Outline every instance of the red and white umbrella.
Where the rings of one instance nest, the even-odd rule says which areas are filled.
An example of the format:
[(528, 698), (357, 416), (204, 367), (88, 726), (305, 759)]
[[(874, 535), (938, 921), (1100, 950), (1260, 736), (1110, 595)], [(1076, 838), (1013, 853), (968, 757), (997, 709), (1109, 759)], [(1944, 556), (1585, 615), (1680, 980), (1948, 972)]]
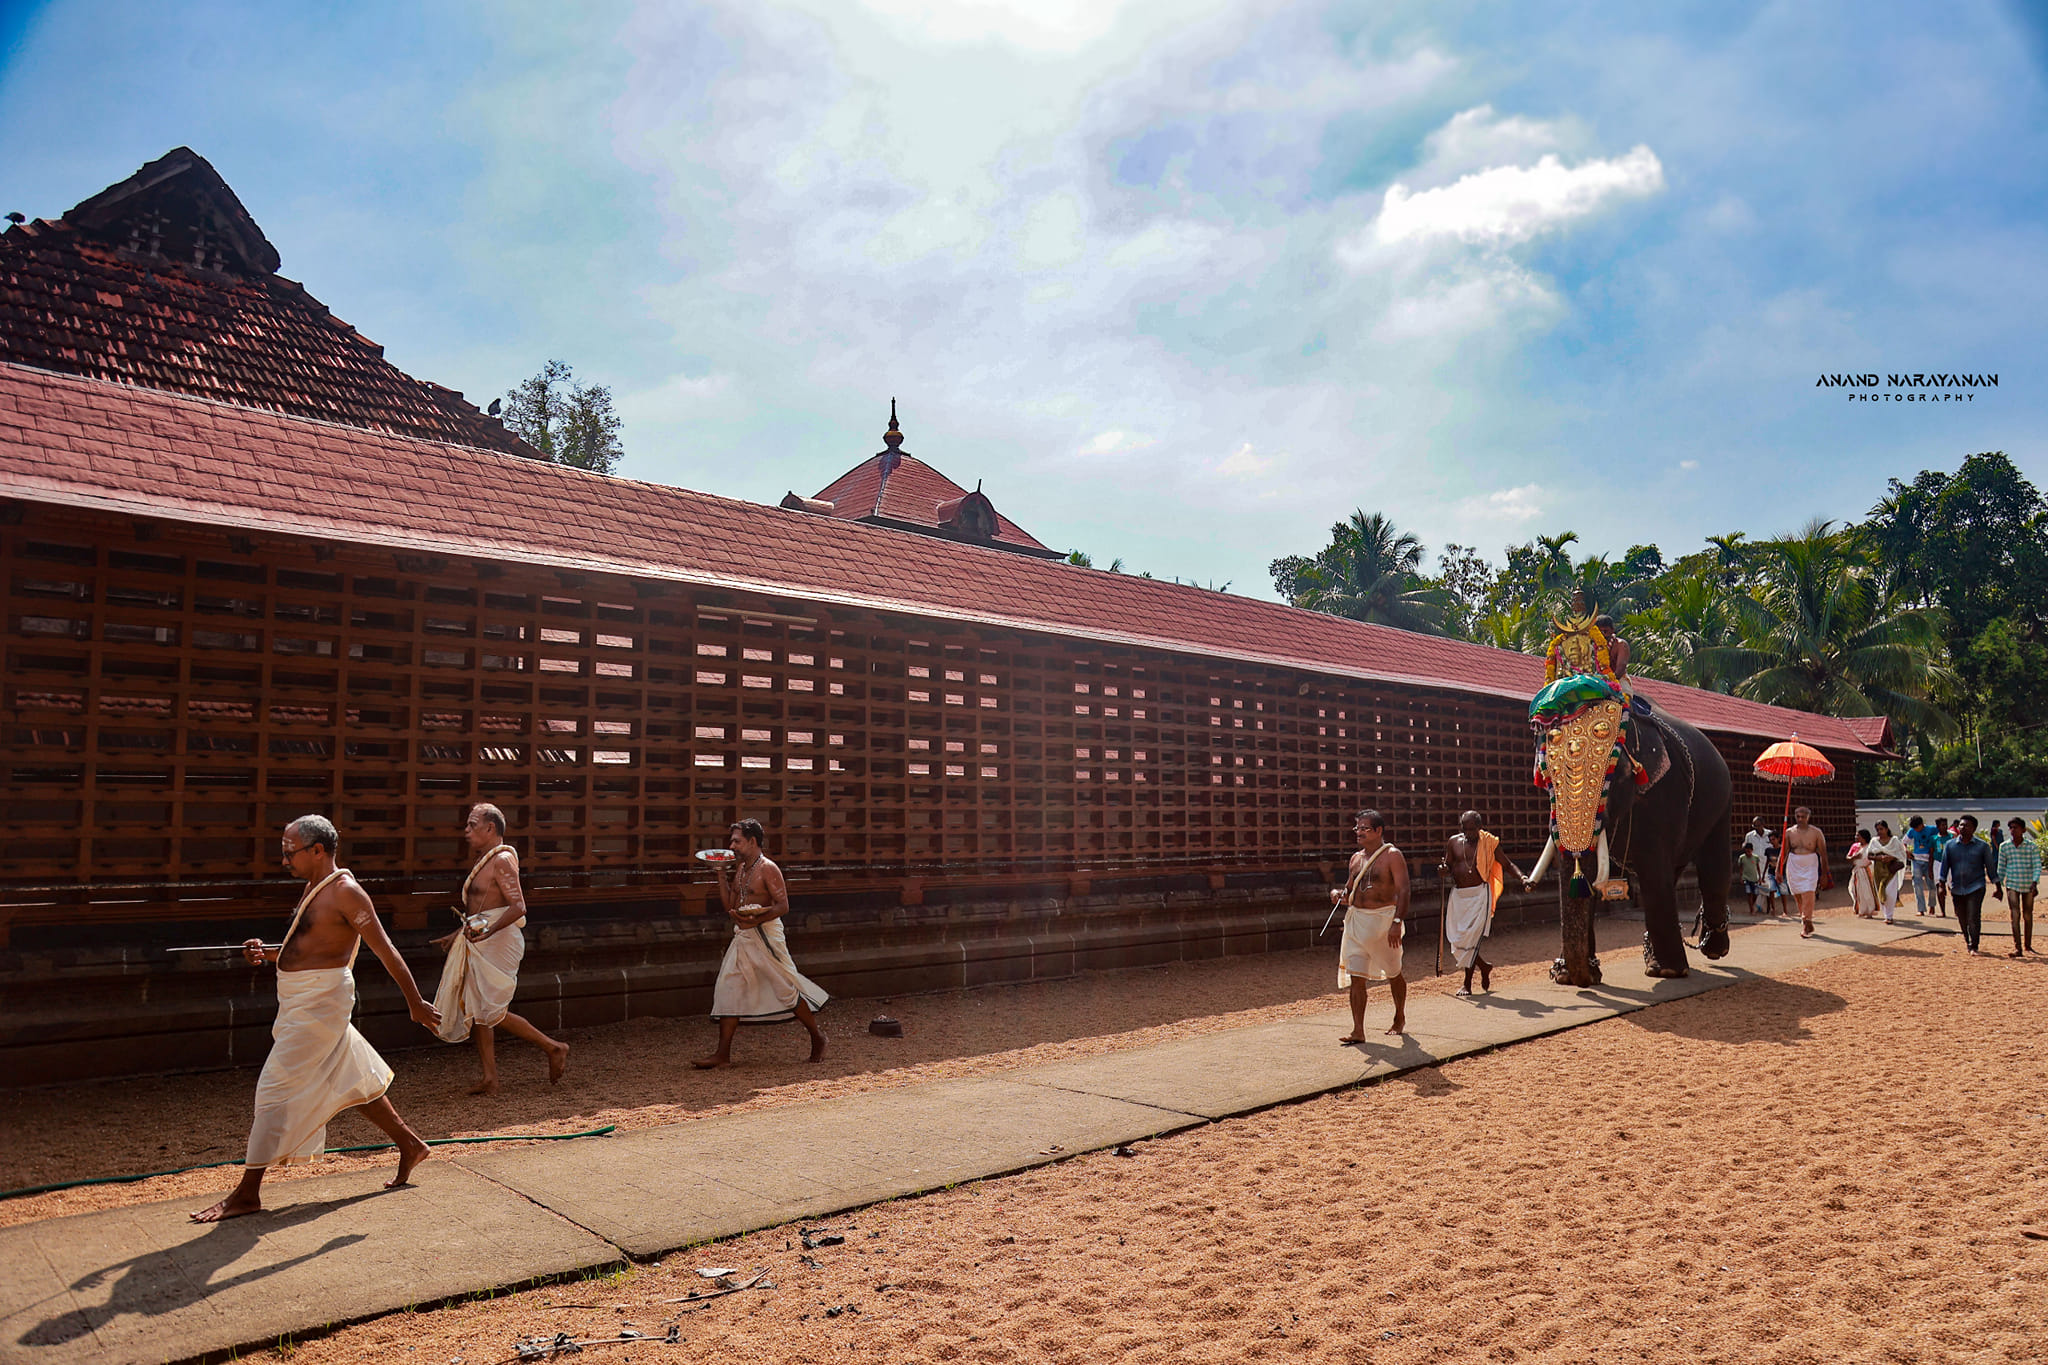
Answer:
[(1756, 775), (1768, 780), (1793, 784), (1832, 781), (1836, 772), (1834, 765), (1819, 751), (1798, 741), (1795, 732), (1790, 741), (1773, 744), (1754, 760), (1753, 770)]
[[(1818, 750), (1799, 742), (1795, 732), (1788, 741), (1770, 745), (1753, 763), (1753, 771), (1759, 778), (1788, 784), (1784, 815), (1781, 821), (1781, 830), (1789, 823), (1791, 787), (1797, 784), (1825, 782), (1833, 779), (1836, 772), (1834, 765)], [(1786, 860), (1786, 851), (1782, 845), (1778, 873), (1782, 877)]]

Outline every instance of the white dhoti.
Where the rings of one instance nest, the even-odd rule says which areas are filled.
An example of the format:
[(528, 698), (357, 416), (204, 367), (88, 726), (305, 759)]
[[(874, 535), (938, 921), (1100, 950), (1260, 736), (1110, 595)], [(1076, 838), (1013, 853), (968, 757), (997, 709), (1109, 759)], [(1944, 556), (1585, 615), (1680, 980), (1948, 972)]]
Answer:
[(1453, 887), (1450, 891), (1446, 908), (1446, 937), (1452, 949), (1457, 966), (1464, 970), (1472, 969), (1479, 954), (1480, 941), (1488, 934), (1493, 909), (1491, 887), (1483, 883), (1473, 887)]
[(1859, 863), (1851, 873), (1850, 888), (1853, 908), (1858, 915), (1875, 915), (1877, 908), (1877, 899), (1870, 869), (1867, 863)]
[[(798, 972), (789, 953), (781, 918), (750, 928), (737, 928), (723, 960), (714, 989), (711, 1017), (717, 1019), (735, 1018), (744, 1023), (771, 1023), (792, 1019), (799, 999), (815, 1011), (827, 1003), (830, 995)], [(741, 911), (764, 909), (760, 906), (742, 906)]]
[(1338, 973), (1338, 989), (1347, 989), (1354, 977), (1367, 981), (1385, 981), (1402, 974), (1403, 955), (1398, 932), (1392, 945), (1388, 943), (1389, 930), (1396, 924), (1393, 906), (1372, 909), (1348, 908), (1345, 916)]
[(471, 942), (464, 933), (457, 932), (444, 964), (434, 1003), (443, 1020), (436, 1033), (446, 1042), (459, 1043), (468, 1037), (473, 1026), (494, 1027), (505, 1017), (517, 987), (517, 973), (524, 954), (523, 928), (527, 921), (523, 918), (481, 941)]
[(1785, 867), (1786, 884), (1788, 891), (1795, 895), (1817, 892), (1819, 884), (1821, 867), (1820, 854), (1811, 852), (1795, 852), (1788, 855)]
[(388, 1090), (394, 1072), (350, 1022), (357, 994), (350, 967), (278, 972), (278, 1013), (273, 1029), (273, 1044), (260, 1075), (255, 1096), (255, 1112), (245, 1165), (252, 1168), (287, 1165), (316, 1159), (326, 1147), (325, 1125), (341, 1111), (376, 1100)]

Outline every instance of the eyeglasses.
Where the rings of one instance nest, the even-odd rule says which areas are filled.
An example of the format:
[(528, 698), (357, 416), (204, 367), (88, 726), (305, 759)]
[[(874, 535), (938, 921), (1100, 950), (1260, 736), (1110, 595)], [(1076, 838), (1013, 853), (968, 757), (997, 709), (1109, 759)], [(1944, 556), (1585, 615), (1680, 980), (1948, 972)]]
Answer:
[(307, 845), (293, 847), (281, 847), (281, 863), (290, 864), (291, 859), (299, 853), (306, 851), (315, 846)]

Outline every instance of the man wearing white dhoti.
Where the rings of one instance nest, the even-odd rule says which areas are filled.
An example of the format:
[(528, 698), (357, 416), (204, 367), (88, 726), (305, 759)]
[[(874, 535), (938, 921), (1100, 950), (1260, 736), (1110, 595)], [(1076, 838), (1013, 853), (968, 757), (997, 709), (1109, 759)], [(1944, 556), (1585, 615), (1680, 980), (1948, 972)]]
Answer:
[(404, 1185), (430, 1149), (404, 1122), (385, 1095), (394, 1073), (349, 1021), (356, 1001), (352, 966), (359, 946), (367, 941), (402, 991), (412, 1020), (431, 1030), (441, 1023), (378, 919), (368, 895), (346, 870), (334, 865), (339, 835), (326, 818), (309, 814), (286, 826), (281, 847), (285, 868), (308, 883), (278, 950), (267, 950), (259, 937), (246, 941), (243, 952), (252, 965), (277, 962), (279, 1003), (271, 1050), (257, 1084), (253, 1122), (242, 1179), (233, 1194), (191, 1218), (196, 1222), (215, 1222), (260, 1211), (262, 1181), (268, 1167), (310, 1161), (324, 1152), (326, 1124), (344, 1109), (357, 1108), (393, 1141), (399, 1152), (398, 1172), (386, 1189)]
[(1817, 896), (1825, 871), (1826, 840), (1820, 829), (1812, 824), (1810, 810), (1804, 806), (1794, 809), (1794, 824), (1784, 832), (1784, 880), (1799, 909), (1802, 921), (1801, 937), (1810, 937), (1816, 932), (1813, 919)]
[(458, 1043), (473, 1035), (483, 1076), (471, 1094), (499, 1094), (494, 1032), (498, 1027), (540, 1048), (546, 1054), (550, 1084), (561, 1081), (570, 1046), (549, 1037), (524, 1018), (509, 1011), (525, 946), (523, 931), (527, 921), (516, 851), (505, 841), (506, 821), (500, 808), (482, 802), (471, 809), (464, 832), (474, 863), (461, 892), (462, 905), (457, 913), (464, 927), (435, 942), (449, 953), (434, 1000), (443, 1020), (437, 1034), (446, 1042)]
[(1488, 933), (1509, 870), (1514, 870), (1519, 889), (1528, 889), (1520, 873), (1499, 856), (1499, 838), (1482, 828), (1482, 817), (1474, 810), (1461, 815), (1459, 832), (1448, 839), (1443, 869), (1451, 881), (1445, 912), (1445, 935), (1465, 979), (1456, 996), (1471, 997), (1473, 971), (1479, 971), (1482, 990), (1490, 990), (1491, 965), (1480, 953), (1480, 942)]
[(762, 853), (761, 842), (766, 833), (759, 821), (749, 818), (731, 825), (729, 845), (736, 859), (715, 864), (722, 906), (736, 927), (715, 984), (711, 1015), (720, 1025), (715, 1054), (692, 1062), (700, 1070), (731, 1065), (731, 1047), (738, 1025), (782, 1022), (794, 1018), (808, 1030), (812, 1043), (809, 1062), (820, 1061), (828, 1043), (814, 1013), (828, 1001), (829, 995), (798, 972), (788, 950), (783, 922), (789, 908), (786, 882), (778, 867)]
[(1360, 847), (1351, 859), (1345, 887), (1333, 890), (1333, 901), (1346, 909), (1338, 972), (1338, 988), (1348, 990), (1353, 1022), (1352, 1031), (1338, 1040), (1347, 1045), (1365, 1042), (1364, 1017), (1370, 981), (1386, 981), (1391, 988), (1395, 1016), (1387, 1034), (1404, 1033), (1406, 988), (1403, 967), (1402, 935), (1409, 904), (1409, 875), (1402, 852), (1385, 841), (1384, 820), (1376, 810), (1367, 809), (1359, 813), (1354, 827)]

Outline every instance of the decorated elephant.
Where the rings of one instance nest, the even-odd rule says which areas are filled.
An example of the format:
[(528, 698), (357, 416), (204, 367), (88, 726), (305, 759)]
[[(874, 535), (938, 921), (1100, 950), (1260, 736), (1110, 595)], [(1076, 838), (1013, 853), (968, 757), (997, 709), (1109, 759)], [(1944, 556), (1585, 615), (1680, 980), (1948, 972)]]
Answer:
[(1694, 864), (1701, 893), (1704, 929), (1698, 947), (1711, 959), (1728, 953), (1727, 902), (1731, 876), (1728, 842), (1733, 780), (1724, 760), (1697, 728), (1631, 699), (1610, 677), (1578, 673), (1547, 684), (1530, 705), (1531, 724), (1537, 739), (1536, 782), (1551, 792), (1551, 836), (1530, 880), (1537, 881), (1560, 850), (1560, 907), (1564, 951), (1553, 967), (1553, 979), (1586, 988), (1602, 979), (1593, 941), (1592, 901), (1595, 896), (1626, 896), (1626, 874), (1634, 873), (1645, 917), (1644, 969), (1651, 977), (1682, 977), (1688, 969), (1675, 884), (1685, 863)]

